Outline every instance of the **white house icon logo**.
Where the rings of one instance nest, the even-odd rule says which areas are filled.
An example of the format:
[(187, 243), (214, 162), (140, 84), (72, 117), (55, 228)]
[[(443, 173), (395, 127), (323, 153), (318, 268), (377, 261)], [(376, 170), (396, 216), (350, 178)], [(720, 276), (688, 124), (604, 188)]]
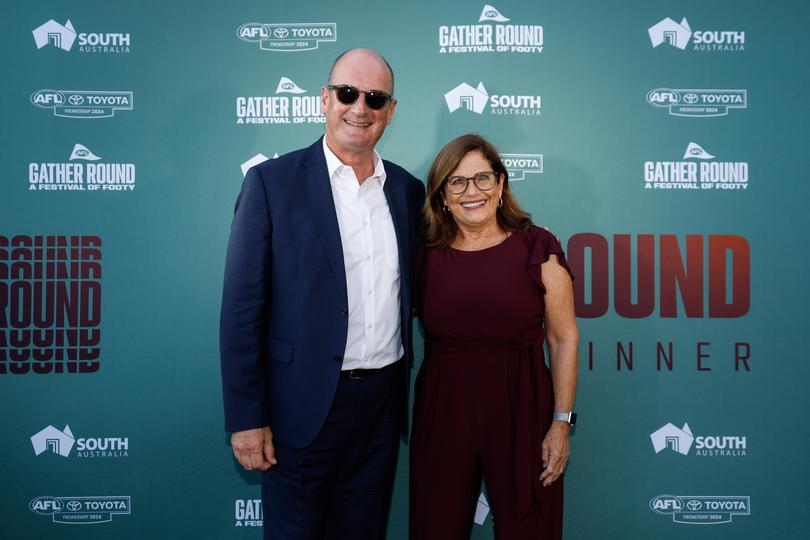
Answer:
[(481, 115), (485, 107), (488, 99), (488, 94), (482, 82), (479, 82), (477, 89), (466, 83), (461, 84), (445, 94), (445, 98), (449, 111), (452, 113), (461, 108), (473, 111)]
[(500, 22), (507, 22), (511, 20), (503, 16), (497, 9), (490, 5), (485, 5), (483, 9), (480, 17), (479, 22), (489, 21)]
[(241, 168), (243, 177), (247, 174), (248, 170), (252, 167), (270, 159), (275, 159), (279, 157), (279, 153), (274, 153), (273, 157), (269, 158), (260, 152), (245, 162), (241, 164)]
[(701, 146), (694, 142), (690, 142), (684, 154), (683, 159), (696, 159), (709, 160), (714, 158), (715, 156), (710, 154), (704, 150)]
[(474, 517), (474, 522), (479, 525), (483, 525), (490, 511), (490, 506), (483, 492), (480, 492), (479, 498), (477, 502), (476, 509)]
[(668, 423), (650, 435), (650, 437), (656, 453), (659, 453), (666, 448), (684, 455), (688, 454), (694, 440), (694, 436), (686, 422), (681, 430), (671, 423)]
[(290, 79), (282, 76), (279, 82), (275, 94), (283, 93), (302, 94), (306, 92), (305, 90), (301, 88), (294, 82)]
[(51, 19), (32, 31), (33, 36), (35, 40), (37, 48), (40, 49), (48, 45), (60, 48), (66, 51), (70, 51), (77, 36), (77, 34), (69, 19), (64, 26)]
[(680, 24), (670, 18), (666, 18), (648, 29), (649, 36), (653, 47), (657, 47), (663, 43), (667, 43), (671, 46), (684, 50), (686, 47), (692, 35), (692, 31), (685, 17)]
[(66, 457), (69, 455), (75, 441), (75, 439), (68, 425), (65, 426), (64, 431), (61, 431), (50, 425), (31, 437), (31, 441), (35, 452), (37, 456), (47, 451)]

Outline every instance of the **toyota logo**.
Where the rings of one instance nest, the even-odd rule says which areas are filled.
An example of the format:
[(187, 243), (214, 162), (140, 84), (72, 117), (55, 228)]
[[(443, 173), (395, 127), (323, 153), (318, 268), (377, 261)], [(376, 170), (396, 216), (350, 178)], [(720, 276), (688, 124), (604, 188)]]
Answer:
[(694, 500), (689, 500), (686, 505), (689, 510), (695, 511), (699, 510), (702, 506), (702, 502), (692, 499)]
[(71, 95), (68, 99), (69, 103), (73, 105), (79, 105), (83, 103), (84, 99), (81, 95)]
[(66, 505), (67, 509), (74, 512), (80, 510), (82, 505), (79, 501), (69, 501)]
[(698, 100), (698, 96), (694, 93), (686, 93), (683, 98), (686, 103), (693, 104), (697, 102)]
[(276, 28), (273, 33), (274, 33), (275, 37), (282, 39), (286, 38), (289, 34), (289, 30), (285, 28)]

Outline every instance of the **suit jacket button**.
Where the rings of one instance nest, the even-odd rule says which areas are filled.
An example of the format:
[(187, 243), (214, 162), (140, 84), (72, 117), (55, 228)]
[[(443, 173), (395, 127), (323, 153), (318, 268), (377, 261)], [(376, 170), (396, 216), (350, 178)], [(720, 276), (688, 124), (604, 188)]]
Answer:
[(345, 308), (341, 308), (341, 312), (343, 316), (347, 316), (348, 314), (348, 310)]
[(343, 357), (338, 355), (337, 355), (333, 357), (333, 360), (338, 363), (340, 363), (343, 361)]

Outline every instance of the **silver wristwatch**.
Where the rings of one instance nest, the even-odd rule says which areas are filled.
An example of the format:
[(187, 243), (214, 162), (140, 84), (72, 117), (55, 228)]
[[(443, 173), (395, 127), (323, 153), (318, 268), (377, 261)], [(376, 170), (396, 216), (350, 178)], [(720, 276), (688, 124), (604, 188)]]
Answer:
[(577, 414), (573, 411), (565, 412), (557, 412), (553, 412), (552, 420), (557, 421), (563, 421), (567, 423), (571, 426), (575, 426), (577, 418)]

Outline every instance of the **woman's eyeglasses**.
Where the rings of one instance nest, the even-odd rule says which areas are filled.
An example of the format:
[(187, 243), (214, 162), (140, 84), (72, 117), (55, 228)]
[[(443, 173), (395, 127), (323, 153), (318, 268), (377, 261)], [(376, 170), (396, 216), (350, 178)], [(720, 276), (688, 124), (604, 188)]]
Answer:
[(479, 172), (470, 177), (460, 176), (450, 176), (445, 179), (444, 182), (449, 192), (454, 195), (459, 195), (464, 193), (467, 189), (471, 180), (472, 180), (477, 188), (482, 191), (489, 191), (497, 184), (500, 174), (490, 171), (488, 172)]

